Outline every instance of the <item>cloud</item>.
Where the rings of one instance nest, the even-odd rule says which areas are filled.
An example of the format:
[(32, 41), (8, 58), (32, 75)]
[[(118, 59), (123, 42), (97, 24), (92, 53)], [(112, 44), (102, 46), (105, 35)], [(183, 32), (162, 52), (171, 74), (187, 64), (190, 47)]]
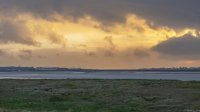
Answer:
[[(0, 0), (0, 47), (6, 50), (6, 53), (16, 58), (11, 61), (10, 59), (5, 60), (1, 65), (11, 63), (18, 64), (20, 63), (41, 66), (57, 65), (62, 66), (68, 65), (73, 66), (85, 65), (102, 68), (107, 67), (143, 67), (147, 65), (151, 67), (156, 64), (160, 66), (164, 65), (176, 65), (175, 61), (170, 59), (200, 59), (199, 47), (198, 43), (200, 39), (189, 35), (183, 35), (190, 32), (200, 31), (199, 21), (200, 19), (200, 15), (199, 0), (115, 0), (36, 0)], [(159, 53), (162, 57), (156, 57), (155, 52)], [(171, 39), (167, 40), (165, 39), (169, 37), (175, 37)], [(32, 51), (21, 50), (22, 49), (29, 49)], [(37, 43), (40, 42), (41, 46), (34, 46), (39, 44)], [(171, 60), (162, 61), (168, 58)], [(161, 41), (163, 41), (157, 45), (156, 44)], [(55, 59), (59, 59), (58, 63)], [(153, 46), (153, 48), (149, 50)]]
[(114, 50), (116, 49), (116, 45), (113, 43), (113, 39), (112, 36), (108, 36), (103, 39), (108, 43), (108, 48)]
[(134, 56), (136, 56), (138, 58), (146, 58), (150, 56), (151, 56), (151, 51), (149, 49), (139, 48), (137, 49), (135, 49), (134, 52)]
[(85, 51), (84, 55), (85, 54), (87, 56), (91, 56), (91, 57), (96, 55), (96, 53), (94, 52)]
[(5, 56), (6, 54), (6, 53), (4, 50), (0, 50), (0, 56)]
[(20, 54), (19, 55), (20, 59), (25, 60), (30, 60), (32, 57), (32, 51), (30, 50), (21, 50)]
[[(118, 52), (114, 55), (110, 56), (109, 57), (104, 55), (105, 51), (100, 51), (95, 52), (95, 55), (86, 55), (85, 52), (81, 52), (67, 51), (66, 49), (62, 48), (48, 48), (46, 49), (41, 49), (31, 50), (25, 49), (20, 51), (12, 57), (8, 57), (7, 54), (4, 58), (0, 56), (0, 62), (1, 60), (0, 66), (20, 66), (18, 65), (25, 66), (56, 66), (74, 68), (78, 68), (76, 67), (83, 68), (88, 68), (115, 69), (129, 69), (136, 68), (157, 67), (168, 67), (175, 66), (186, 65), (185, 63), (176, 63), (176, 61), (172, 60), (163, 60), (159, 57), (155, 57), (152, 53), (150, 57), (146, 58), (140, 58), (133, 55), (134, 50), (128, 52), (132, 52), (132, 55), (128, 55), (127, 57), (126, 53), (129, 51), (123, 52), (124, 51)], [(200, 62), (194, 61), (198, 63), (192, 64), (193, 65), (199, 65), (199, 63)], [(9, 51), (5, 51), (11, 55), (15, 53), (9, 53)], [(191, 64), (189, 64), (186, 66), (191, 66)], [(20, 57), (19, 55), (24, 55)]]
[[(109, 45), (107, 46), (115, 50), (116, 44), (118, 47), (119, 40), (116, 41), (115, 38), (121, 38), (122, 42), (127, 40), (120, 37), (134, 37), (134, 41), (138, 41), (145, 40), (142, 42), (149, 41), (150, 39), (158, 41), (163, 40), (160, 38), (165, 38), (171, 35), (177, 35), (177, 32), (173, 29), (165, 27), (158, 27), (155, 30), (149, 22), (152, 21), (148, 15), (148, 11), (145, 6), (151, 7), (153, 6), (158, 7), (158, 4), (163, 4), (163, 2), (146, 1), (144, 2), (135, 0), (129, 1), (131, 0), (120, 1), (122, 0), (112, 0), (104, 2), (95, 0), (84, 0), (86, 1), (78, 0), (42, 0), (38, 1), (16, 0), (0, 0), (0, 6), (2, 9), (0, 12), (0, 18), (6, 18), (1, 22), (0, 42), (5, 43), (13, 42), (25, 44), (30, 45), (34, 45), (40, 43), (41, 47), (43, 45), (55, 44), (53, 46), (61, 45), (65, 48), (67, 39), (69, 40), (69, 46), (70, 42), (74, 44), (75, 42), (78, 44), (85, 42), (91, 38), (100, 38), (100, 36), (104, 37), (107, 35), (113, 35), (113, 37), (106, 37), (105, 39)], [(141, 13), (135, 7), (144, 9), (145, 14)], [(117, 23), (108, 27), (106, 26), (111, 24), (108, 23)], [(154, 38), (155, 35), (162, 35), (158, 38), (156, 37)], [(146, 38), (147, 34), (151, 33), (148, 38)], [(93, 33), (85, 32), (87, 30)], [(149, 45), (155, 42), (151, 41)], [(157, 16), (153, 16), (153, 17), (161, 18)], [(58, 21), (51, 21), (56, 20), (57, 17)], [(107, 29), (107, 33), (105, 30), (102, 29)], [(154, 13), (159, 10), (155, 10)], [(115, 43), (112, 43), (114, 39)], [(184, 31), (182, 29), (180, 32)], [(104, 23), (105, 25), (100, 24)], [(74, 20), (76, 21), (69, 21)], [(119, 23), (116, 22), (123, 22)]]
[(40, 59), (46, 59), (47, 57), (42, 55), (38, 55), (37, 58)]
[(63, 17), (67, 17), (76, 20), (76, 19), (86, 15), (89, 15), (93, 17), (98, 20), (108, 24), (110, 23), (121, 22), (125, 21), (125, 16), (128, 14), (135, 14), (148, 20), (158, 25), (168, 26), (176, 28), (182, 28), (182, 27), (186, 28), (190, 27), (195, 28), (200, 28), (198, 24), (200, 17), (200, 11), (199, 7), (200, 1), (198, 0), (167, 0), (163, 1), (159, 0), (113, 0), (106, 1), (92, 0), (34, 0), (30, 1), (24, 0), (1, 0), (0, 3), (1, 10), (0, 13), (10, 15), (12, 14), (15, 15), (18, 13), (31, 13), (38, 17), (45, 18), (51, 20), (55, 20), (54, 16), (51, 15), (58, 14)]
[(64, 47), (66, 47), (66, 40), (63, 35), (55, 33), (56, 32), (51, 32), (48, 34), (48, 38), (52, 43), (59, 44), (60, 44)]
[[(113, 37), (111, 36), (108, 36), (104, 37), (104, 46), (98, 47), (96, 47), (96, 49), (92, 51), (90, 51), (86, 49), (84, 50), (83, 54), (87, 55), (85, 56), (96, 57), (100, 56), (107, 57), (113, 57), (120, 54), (121, 53), (117, 50), (116, 46), (113, 41)], [(88, 46), (86, 45), (80, 45), (80, 47), (84, 48)]]
[(99, 49), (98, 51), (87, 54), (84, 52), (76, 52), (68, 51), (65, 49), (64, 48), (60, 49), (51, 49), (47, 48), (49, 49), (41, 49), (29, 51), (30, 50), (23, 50), (19, 53), (25, 55), (25, 56), (21, 57), (21, 59), (19, 62), (16, 58), (12, 58), (10, 63), (15, 64), (18, 62), (22, 65), (25, 66), (27, 65), (32, 66), (57, 66), (74, 67), (93, 68), (130, 68), (140, 66), (140, 67), (144, 67), (143, 63), (147, 64), (152, 65), (150, 62), (153, 60), (149, 60), (148, 62), (145, 60), (137, 60), (139, 59), (133, 57), (133, 55), (129, 56), (127, 56), (123, 53), (125, 52), (118, 52), (114, 54), (105, 54), (110, 51), (107, 51), (106, 53), (105, 49)]
[(153, 58), (151, 57), (155, 55), (155, 54), (151, 49), (143, 47), (138, 47), (134, 48), (135, 47), (131, 48), (128, 48), (123, 51), (119, 52), (119, 54), (125, 56), (127, 58), (131, 58), (139, 60), (148, 59)]
[(188, 34), (186, 35), (185, 35), (181, 37), (171, 38), (167, 40), (160, 43), (152, 48), (155, 51), (161, 54), (162, 56), (171, 58), (180, 59), (200, 59), (200, 39), (199, 37), (195, 37), (189, 34)]
[(5, 49), (0, 49), (0, 60), (3, 61), (1, 60), (6, 61), (8, 60), (6, 59), (10, 60), (8, 59), (13, 59), (14, 58), (10, 51)]
[(31, 35), (26, 27), (23, 23), (23, 22), (18, 21), (18, 22), (10, 20), (1, 19), (0, 22), (0, 43), (11, 43), (9, 42), (21, 43), (29, 45), (37, 45), (38, 43), (34, 41), (31, 37)]

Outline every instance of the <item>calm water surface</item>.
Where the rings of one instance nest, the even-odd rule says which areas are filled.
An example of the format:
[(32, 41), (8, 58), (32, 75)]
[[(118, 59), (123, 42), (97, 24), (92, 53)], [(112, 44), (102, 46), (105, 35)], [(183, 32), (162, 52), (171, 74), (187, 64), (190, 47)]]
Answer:
[(192, 81), (192, 80), (196, 81), (200, 81), (200, 72), (134, 72), (130, 71), (124, 72), (115, 72), (108, 71), (104, 72), (0, 72), (0, 79), (160, 79), (175, 80)]

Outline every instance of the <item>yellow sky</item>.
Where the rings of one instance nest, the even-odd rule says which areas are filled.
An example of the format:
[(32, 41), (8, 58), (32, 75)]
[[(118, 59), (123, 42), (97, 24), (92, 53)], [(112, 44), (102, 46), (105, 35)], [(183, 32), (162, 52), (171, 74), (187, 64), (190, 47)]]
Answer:
[(154, 27), (152, 22), (152, 25), (147, 24), (146, 20), (135, 15), (127, 15), (125, 23), (117, 23), (110, 25), (103, 24), (89, 16), (86, 16), (77, 20), (65, 19), (55, 14), (55, 20), (48, 20), (37, 18), (27, 14), (22, 14), (15, 18), (16, 21), (23, 21), (27, 29), (26, 30), (30, 37), (26, 37), (32, 39), (38, 43), (38, 46), (26, 46), (18, 44), (12, 43), (13, 44), (0, 45), (6, 48), (10, 48), (14, 47), (16, 49), (32, 49), (55, 48), (60, 48), (64, 47), (66, 50), (73, 51), (86, 50), (95, 52), (96, 48), (110, 46), (110, 42), (107, 42), (106, 37), (112, 37), (112, 42), (116, 49), (122, 51), (128, 48), (136, 48), (140, 47), (149, 48), (164, 40), (165, 40), (171, 37), (178, 37), (188, 33), (189, 31), (195, 35), (195, 30), (191, 29), (183, 29), (180, 31), (176, 31), (173, 29), (166, 27)]
[[(52, 15), (54, 19), (50, 20), (32, 16), (31, 14), (21, 14), (13, 18), (7, 18), (24, 25), (24, 36), (26, 33), (25, 39), (34, 41), (36, 43), (33, 45), (29, 45), (12, 42), (0, 45), (1, 49), (5, 50), (9, 54), (14, 57), (24, 58), (27, 60), (14, 60), (17, 61), (12, 63), (30, 66), (30, 65), (37, 66), (60, 66), (81, 67), (85, 65), (85, 63), (90, 63), (85, 67), (92, 68), (140, 68), (144, 66), (150, 67), (155, 65), (147, 63), (145, 59), (142, 65), (139, 63), (137, 55), (139, 55), (139, 58), (150, 54), (148, 50), (162, 41), (172, 38), (179, 37), (184, 35), (190, 33), (195, 36), (197, 30), (191, 29), (185, 29), (177, 30), (164, 26), (160, 27), (156, 26), (152, 23), (148, 23), (144, 18), (138, 17), (133, 14), (127, 15), (125, 21), (121, 23), (114, 23), (110, 25), (104, 24), (88, 15), (85, 16), (76, 20), (69, 18), (63, 18), (58, 15)], [(41, 59), (48, 57), (44, 62), (36, 59), (29, 60), (33, 55)], [(190, 63), (193, 61), (184, 61), (175, 63), (175, 64), (186, 63), (190, 65), (195, 63)], [(106, 58), (102, 56), (102, 51), (107, 56), (117, 55), (117, 57), (113, 56), (113, 58)], [(152, 63), (157, 59), (154, 55), (152, 58), (148, 58), (149, 62)], [(164, 61), (162, 59), (154, 66), (162, 66)], [(48, 56), (51, 54), (49, 50), (50, 48), (55, 52), (54, 55)], [(131, 56), (131, 52), (135, 52), (139, 53), (135, 56)], [(59, 59), (55, 57), (60, 55), (63, 55)], [(73, 62), (72, 60), (76, 60), (78, 62)], [(167, 66), (166, 60), (164, 62)], [(54, 62), (53, 60), (59, 60)], [(50, 61), (52, 63), (49, 65)]]

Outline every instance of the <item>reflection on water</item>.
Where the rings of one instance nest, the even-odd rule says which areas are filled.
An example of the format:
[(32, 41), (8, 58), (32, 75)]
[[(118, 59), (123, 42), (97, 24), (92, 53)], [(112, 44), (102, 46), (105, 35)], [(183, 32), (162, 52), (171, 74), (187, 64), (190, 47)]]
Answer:
[(127, 71), (123, 72), (111, 71), (105, 71), (103, 72), (0, 72), (0, 79), (161, 79), (178, 80), (189, 81), (193, 80), (200, 81), (200, 72), (137, 72)]

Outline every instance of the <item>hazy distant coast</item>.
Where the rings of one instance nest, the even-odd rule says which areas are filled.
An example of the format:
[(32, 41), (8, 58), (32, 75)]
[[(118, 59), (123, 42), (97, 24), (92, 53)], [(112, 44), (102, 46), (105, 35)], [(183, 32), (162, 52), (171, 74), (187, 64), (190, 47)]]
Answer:
[(16, 67), (12, 66), (14, 67), (0, 67), (0, 72), (9, 72), (16, 71), (14, 72), (32, 71), (30, 72), (39, 71), (66, 71), (83, 72), (88, 72), (105, 71), (120, 71), (118, 72), (123, 71), (144, 71), (142, 72), (148, 71), (146, 72), (151, 71), (156, 71), (154, 72), (158, 71), (159, 73), (159, 71), (163, 72), (167, 71), (165, 72), (177, 72), (181, 71), (188, 72), (186, 71), (191, 72), (200, 72), (200, 67), (179, 67), (175, 68), (177, 67), (171, 68), (151, 68), (135, 69), (88, 69), (76, 68), (72, 68), (56, 67)]

